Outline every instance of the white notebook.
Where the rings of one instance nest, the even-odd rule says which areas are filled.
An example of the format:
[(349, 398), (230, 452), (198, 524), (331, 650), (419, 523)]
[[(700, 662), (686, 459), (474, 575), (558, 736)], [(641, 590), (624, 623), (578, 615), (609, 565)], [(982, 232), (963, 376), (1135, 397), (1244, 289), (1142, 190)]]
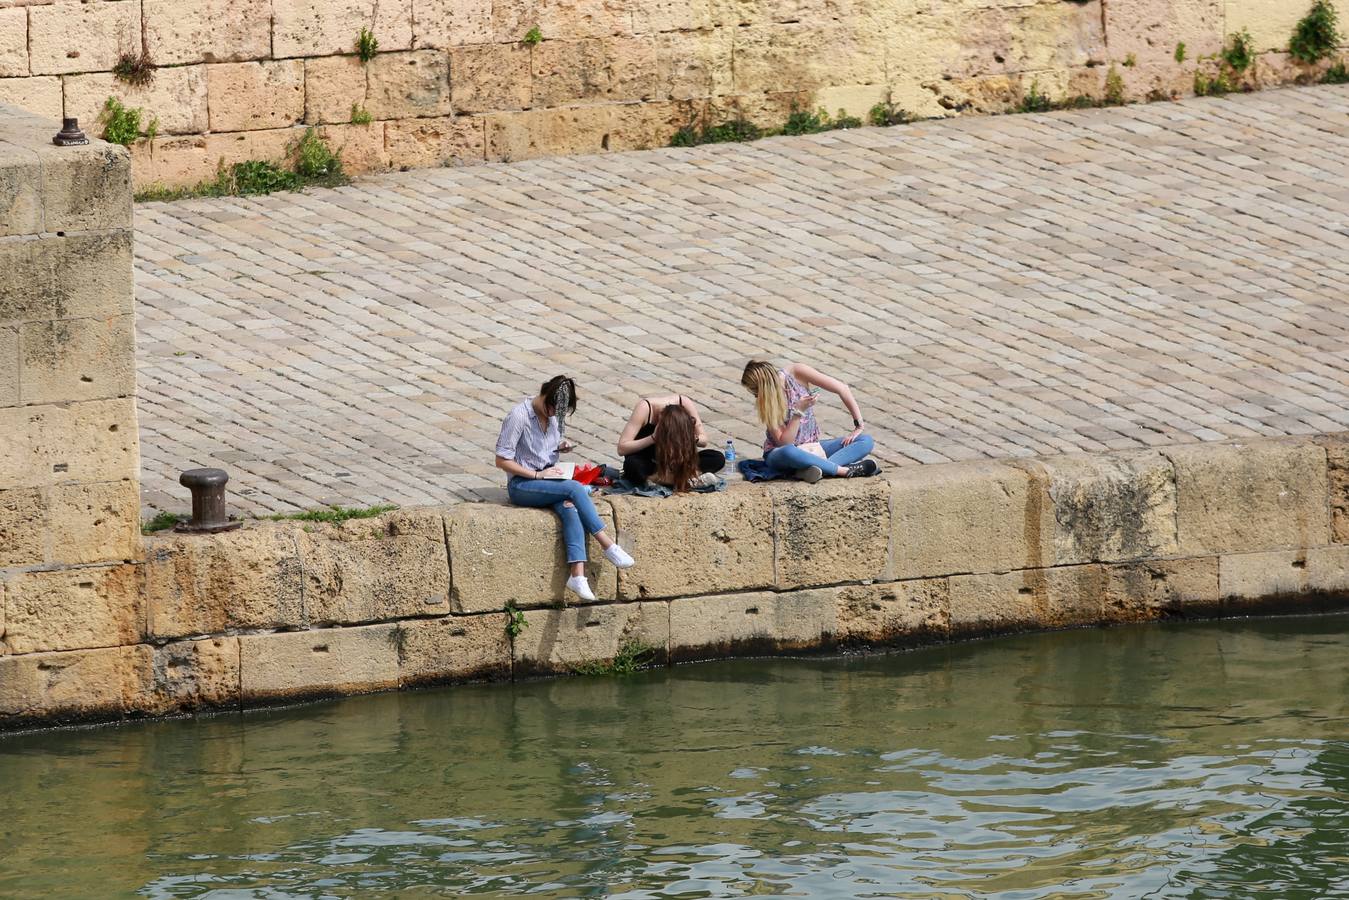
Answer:
[(552, 467), (559, 471), (560, 474), (545, 476), (548, 480), (568, 480), (572, 478), (577, 464), (568, 462), (558, 462)]

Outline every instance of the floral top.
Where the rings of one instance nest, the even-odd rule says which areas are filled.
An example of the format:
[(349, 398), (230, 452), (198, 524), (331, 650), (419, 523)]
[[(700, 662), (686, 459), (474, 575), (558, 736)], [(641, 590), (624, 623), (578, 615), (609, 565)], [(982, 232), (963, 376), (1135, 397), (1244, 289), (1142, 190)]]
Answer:
[[(820, 432), (815, 417), (813, 407), (806, 409), (801, 419), (794, 442), (796, 446), (820, 441)], [(799, 400), (809, 395), (809, 390), (783, 369), (778, 372), (784, 385), (788, 410), (792, 409)], [(779, 447), (767, 432), (763, 448), (765, 454)]]

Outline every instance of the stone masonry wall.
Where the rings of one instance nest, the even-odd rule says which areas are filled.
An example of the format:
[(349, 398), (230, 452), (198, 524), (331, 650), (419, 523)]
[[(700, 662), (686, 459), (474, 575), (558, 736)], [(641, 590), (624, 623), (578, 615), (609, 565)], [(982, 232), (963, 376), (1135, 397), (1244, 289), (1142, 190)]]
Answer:
[[(0, 661), (12, 654), (138, 643), (143, 638), (138, 583), (142, 553), (139, 516), (139, 457), (135, 397), (130, 162), (125, 148), (96, 142), (84, 147), (55, 148), (53, 122), (0, 106), (0, 376)], [(31, 674), (39, 685), (60, 683), (60, 658), (52, 669), (40, 661)], [(0, 663), (0, 706), (6, 706), (16, 686), (5, 663)]]
[[(598, 602), (561, 608), (563, 554), (552, 512), (486, 504), (403, 510), (338, 526), (261, 522), (221, 536), (151, 536), (143, 563), (132, 565), (105, 602), (67, 603), (59, 590), (40, 606), (8, 592), (0, 665), (0, 726), (162, 714), (435, 683), (565, 672), (613, 658), (626, 644), (647, 644), (662, 661), (862, 646), (902, 645), (1021, 630), (1279, 610), (1304, 611), (1349, 606), (1349, 537), (1340, 526), (1349, 493), (1345, 470), (1346, 434), (1117, 453), (912, 467), (867, 480), (740, 485), (724, 493), (666, 499), (603, 497), (598, 507), (639, 563), (619, 573), (606, 564), (591, 566)], [(511, 636), (507, 606), (520, 610), (525, 628)]]
[[(780, 127), (793, 106), (865, 117), (871, 105), (888, 100), (921, 117), (1005, 110), (1036, 84), (1048, 96), (1102, 95), (1112, 66), (1131, 100), (1191, 94), (1196, 70), (1216, 72), (1215, 56), (1231, 34), (1248, 28), (1261, 55), (1243, 81), (1250, 87), (1318, 77), (1328, 63), (1311, 68), (1289, 61), (1286, 43), (1311, 0), (0, 0), (0, 99), (48, 117), (76, 116), (90, 129), (110, 95), (158, 120), (158, 136), (133, 147), (136, 185), (189, 185), (214, 176), (218, 163), (282, 158), (301, 126), (317, 126), (355, 172), (664, 146), (682, 124), (743, 116), (765, 127)], [(111, 74), (122, 54), (144, 55), (156, 66), (151, 84), (135, 88)], [(378, 53), (365, 64), (354, 53), (362, 27), (378, 39)], [(370, 124), (351, 124), (356, 108), (370, 114)]]

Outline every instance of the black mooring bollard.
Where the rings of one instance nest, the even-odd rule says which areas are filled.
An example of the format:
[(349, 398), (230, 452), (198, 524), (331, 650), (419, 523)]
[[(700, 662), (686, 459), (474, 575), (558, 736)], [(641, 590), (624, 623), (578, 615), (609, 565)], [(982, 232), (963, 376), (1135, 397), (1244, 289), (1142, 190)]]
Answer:
[(67, 116), (63, 121), (63, 127), (53, 138), (53, 143), (58, 146), (73, 146), (86, 145), (90, 142), (87, 137), (79, 127), (77, 118)]
[(177, 523), (174, 531), (186, 533), (215, 533), (240, 528), (241, 522), (229, 519), (226, 512), (225, 486), (229, 479), (228, 474), (223, 469), (209, 468), (186, 470), (180, 476), (180, 484), (188, 488), (192, 495), (192, 516), (189, 521)]

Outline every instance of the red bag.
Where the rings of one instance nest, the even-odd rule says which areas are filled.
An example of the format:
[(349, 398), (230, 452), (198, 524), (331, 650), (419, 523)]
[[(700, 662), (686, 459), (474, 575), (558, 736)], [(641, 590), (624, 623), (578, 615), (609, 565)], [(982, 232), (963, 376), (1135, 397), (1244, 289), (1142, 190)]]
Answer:
[(596, 481), (603, 473), (603, 467), (596, 465), (587, 463), (585, 464), (578, 464), (574, 470), (573, 479), (584, 485), (589, 485)]

